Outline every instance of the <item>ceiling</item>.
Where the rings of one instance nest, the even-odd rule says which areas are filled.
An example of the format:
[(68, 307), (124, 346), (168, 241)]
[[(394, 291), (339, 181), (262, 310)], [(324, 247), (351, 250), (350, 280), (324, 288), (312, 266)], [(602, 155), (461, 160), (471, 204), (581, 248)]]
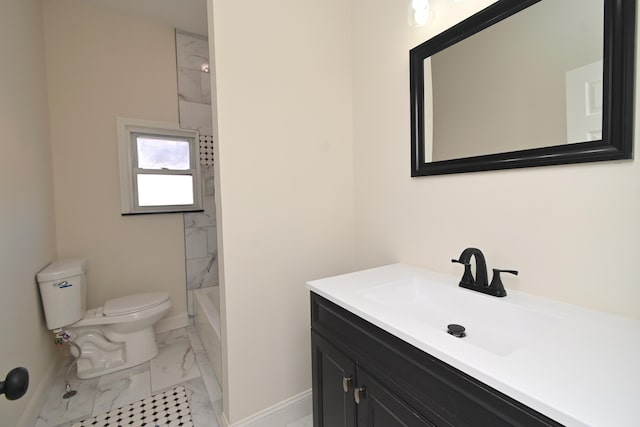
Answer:
[(116, 13), (139, 18), (171, 26), (181, 30), (202, 35), (207, 37), (207, 15), (206, 0), (85, 0), (101, 8), (110, 10)]

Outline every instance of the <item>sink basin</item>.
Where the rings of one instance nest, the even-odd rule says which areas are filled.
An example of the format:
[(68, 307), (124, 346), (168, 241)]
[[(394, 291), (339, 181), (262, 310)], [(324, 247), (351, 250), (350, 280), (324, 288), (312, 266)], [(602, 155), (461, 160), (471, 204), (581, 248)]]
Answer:
[[(640, 418), (640, 407), (637, 403), (640, 376), (640, 320), (616, 316), (528, 294), (507, 287), (508, 295), (502, 299), (459, 287), (459, 270), (453, 275), (431, 271), (401, 263), (397, 263), (308, 282), (307, 287), (314, 294), (350, 312), (371, 324), (456, 369), (546, 415), (564, 425), (579, 426), (611, 425), (620, 426), (637, 426)], [(458, 338), (447, 333), (448, 324), (460, 324), (466, 328), (466, 336)], [(334, 325), (332, 315), (340, 314), (322, 310), (312, 304), (312, 315), (327, 316), (325, 320)], [(357, 349), (360, 343), (354, 342), (349, 345)]]
[(461, 338), (448, 335), (453, 340), (458, 340), (479, 347), (496, 355), (503, 356), (510, 354), (526, 344), (532, 342), (533, 338), (557, 326), (560, 318), (518, 306), (509, 302), (509, 297), (497, 298), (466, 289), (446, 285), (418, 277), (411, 277), (360, 290), (361, 296), (371, 302), (394, 310), (401, 316), (447, 334), (447, 325), (456, 324), (466, 327), (466, 336)]

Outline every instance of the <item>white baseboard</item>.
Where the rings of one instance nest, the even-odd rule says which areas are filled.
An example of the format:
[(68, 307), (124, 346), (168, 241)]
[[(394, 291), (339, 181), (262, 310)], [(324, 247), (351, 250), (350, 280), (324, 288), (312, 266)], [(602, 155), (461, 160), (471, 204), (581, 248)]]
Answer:
[(312, 391), (310, 389), (283, 401), (271, 407), (265, 409), (255, 414), (236, 423), (230, 424), (225, 414), (223, 414), (223, 419), (224, 427), (282, 427), (288, 424), (306, 416), (312, 412)]
[(24, 411), (18, 422), (16, 427), (30, 427), (34, 426), (46, 402), (49, 391), (53, 385), (53, 381), (55, 377), (56, 369), (61, 363), (61, 357), (57, 356), (48, 367), (42, 379), (35, 390)]
[(166, 317), (160, 320), (154, 327), (155, 333), (160, 333), (172, 330), (189, 326), (189, 317), (187, 312), (184, 312), (170, 317)]

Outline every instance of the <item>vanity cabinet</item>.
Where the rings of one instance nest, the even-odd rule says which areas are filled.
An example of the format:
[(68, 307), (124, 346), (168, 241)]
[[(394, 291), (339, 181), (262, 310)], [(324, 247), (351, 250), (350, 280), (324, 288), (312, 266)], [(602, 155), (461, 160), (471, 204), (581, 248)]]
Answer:
[(318, 334), (312, 331), (312, 341), (314, 362), (314, 390), (318, 390), (318, 398), (314, 400), (314, 426), (350, 427), (363, 426), (382, 426), (386, 427), (405, 426), (435, 426), (430, 422), (423, 419), (375, 378), (358, 364), (329, 343)]
[(311, 292), (311, 303), (314, 427), (437, 426), (560, 426), (556, 422), (424, 352), (318, 295)]

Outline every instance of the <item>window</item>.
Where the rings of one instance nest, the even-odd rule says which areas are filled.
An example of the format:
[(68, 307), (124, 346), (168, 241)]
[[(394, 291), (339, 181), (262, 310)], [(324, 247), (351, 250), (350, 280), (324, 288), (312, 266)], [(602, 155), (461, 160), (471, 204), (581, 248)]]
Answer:
[(196, 131), (181, 129), (175, 124), (123, 118), (117, 118), (122, 214), (162, 213), (192, 211), (202, 210), (199, 158), (197, 149), (198, 135)]

